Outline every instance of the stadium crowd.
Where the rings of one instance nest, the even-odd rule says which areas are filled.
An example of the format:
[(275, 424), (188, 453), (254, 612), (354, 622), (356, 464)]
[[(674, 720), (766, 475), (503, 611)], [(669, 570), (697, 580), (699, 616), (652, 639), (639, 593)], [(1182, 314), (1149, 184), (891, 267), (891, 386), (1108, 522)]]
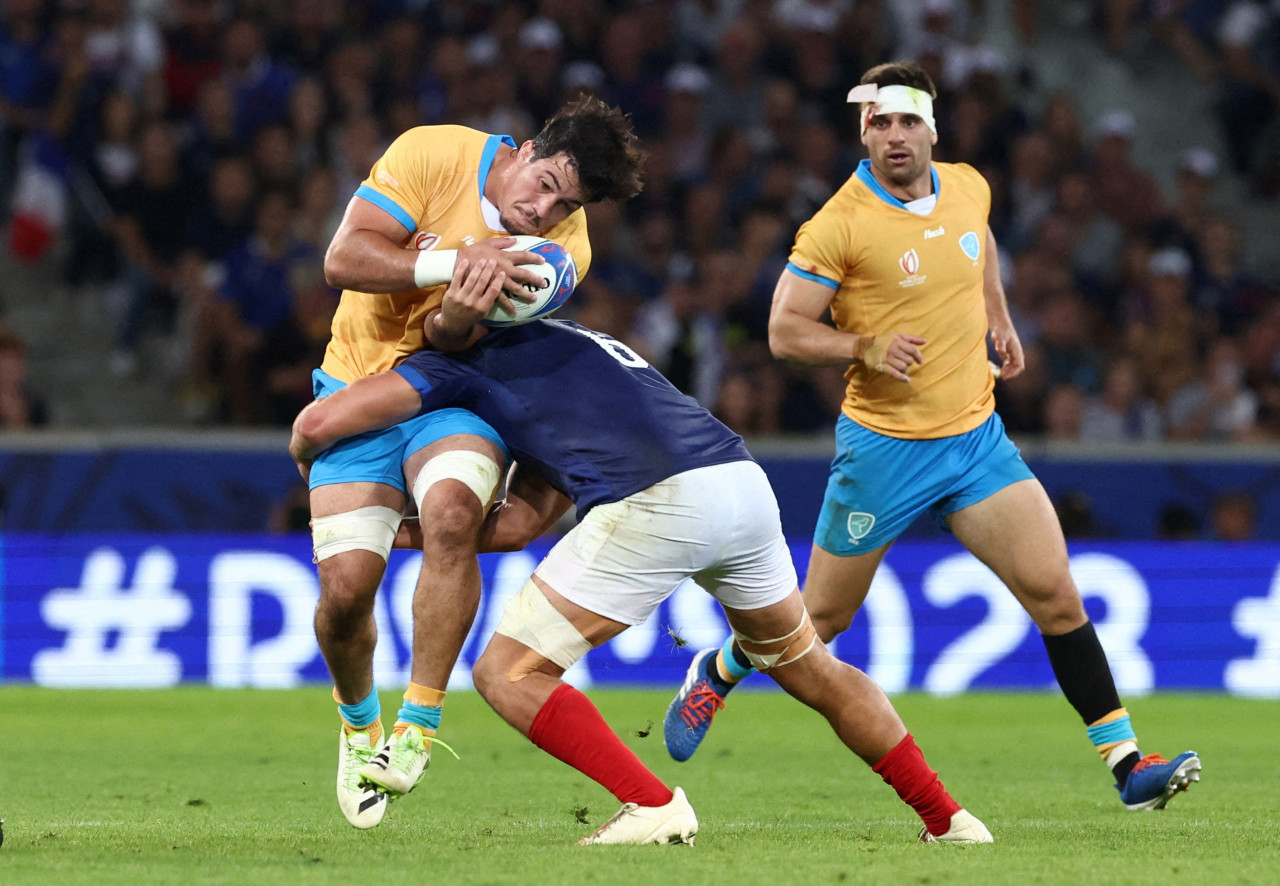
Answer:
[[(1135, 23), (1145, 24), (1215, 85), (1224, 158), (1189, 141), (1179, 156), (1175, 190), (1167, 194), (1132, 149), (1137, 124), (1130, 110), (1118, 107), (1089, 120), (1066, 93), (1032, 104), (1036, 4), (1017, 0), (1019, 50), (1011, 55), (977, 41), (985, 4), (960, 0), (631, 0), (439, 0), (276, 0), (3, 0), (0, 27), (0, 205), (7, 250), (26, 262), (58, 257), (66, 287), (103, 297), (116, 374), (150, 373), (139, 343), (158, 335), (179, 358), (175, 412), (193, 421), (283, 425), (311, 398), (310, 371), (321, 361), (337, 296), (322, 279), (321, 259), (347, 201), (392, 137), (413, 126), (449, 122), (528, 139), (566, 99), (588, 90), (630, 113), (648, 155), (644, 193), (624, 206), (594, 205), (588, 210), (595, 261), (563, 315), (621, 338), (741, 434), (808, 432), (828, 428), (845, 386), (839, 371), (797, 370), (770, 357), (765, 336), (772, 292), (797, 229), (849, 175), (862, 154), (846, 92), (863, 69), (890, 58), (917, 58), (940, 86), (938, 160), (970, 162), (989, 180), (1011, 311), (1028, 353), (1028, 372), (997, 388), (998, 409), (1011, 433), (1086, 440), (1280, 440), (1280, 280), (1243, 260), (1240, 223), (1214, 194), (1225, 175), (1263, 199), (1280, 199), (1280, 3), (1231, 0), (1152, 4), (1096, 2), (1097, 40), (1122, 56)], [(4, 330), (0, 407), (5, 427), (39, 419), (43, 404), (24, 405), (23, 344)]]

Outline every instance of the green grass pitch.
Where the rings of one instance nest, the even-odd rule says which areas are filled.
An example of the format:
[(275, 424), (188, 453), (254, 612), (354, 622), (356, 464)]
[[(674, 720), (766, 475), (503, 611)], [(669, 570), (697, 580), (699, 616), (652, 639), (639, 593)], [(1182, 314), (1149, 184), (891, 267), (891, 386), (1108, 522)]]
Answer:
[[(552, 884), (731, 884), (737, 886), (796, 884), (1275, 884), (1280, 878), (1280, 704), (1210, 695), (1163, 695), (1128, 700), (1143, 747), (1169, 756), (1192, 747), (1204, 760), (1204, 780), (1159, 813), (1126, 813), (1067, 703), (1053, 694), (973, 694), (949, 698), (903, 695), (894, 700), (927, 756), (957, 798), (987, 823), (998, 842), (978, 848), (915, 844), (919, 821), (881, 781), (835, 740), (820, 717), (777, 692), (735, 694), (697, 757), (682, 765), (669, 760), (662, 745), (660, 722), (668, 691), (591, 691), (609, 722), (668, 784), (684, 786), (702, 821), (696, 846), (578, 847), (574, 843), (615, 812), (617, 804), (602, 788), (534, 748), (493, 714), (473, 691), (450, 695), (442, 734), (462, 755), (459, 761), (439, 750), (420, 788), (393, 805), (380, 828), (362, 832), (347, 826), (334, 800), (337, 720), (327, 687), (290, 691), (62, 691), (0, 686), (0, 818), (5, 818), (0, 884), (291, 884), (295, 883)], [(383, 714), (392, 715), (399, 697), (386, 693)]]

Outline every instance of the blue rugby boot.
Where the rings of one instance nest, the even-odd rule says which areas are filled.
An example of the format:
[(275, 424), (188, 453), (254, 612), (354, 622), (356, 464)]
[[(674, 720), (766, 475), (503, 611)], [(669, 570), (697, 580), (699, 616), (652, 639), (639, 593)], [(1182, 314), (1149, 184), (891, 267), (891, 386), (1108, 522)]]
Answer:
[(1202, 767), (1200, 759), (1194, 751), (1186, 751), (1170, 762), (1158, 754), (1148, 754), (1135, 766), (1128, 776), (1123, 787), (1117, 785), (1121, 800), (1129, 810), (1152, 810), (1163, 809), (1174, 795), (1188, 789), (1190, 783), (1199, 781)]
[(677, 761), (685, 761), (692, 757), (707, 733), (715, 714), (724, 707), (724, 698), (734, 685), (721, 679), (716, 671), (716, 656), (720, 647), (713, 647), (700, 651), (692, 661), (683, 684), (668, 708), (664, 720), (664, 741), (670, 756)]

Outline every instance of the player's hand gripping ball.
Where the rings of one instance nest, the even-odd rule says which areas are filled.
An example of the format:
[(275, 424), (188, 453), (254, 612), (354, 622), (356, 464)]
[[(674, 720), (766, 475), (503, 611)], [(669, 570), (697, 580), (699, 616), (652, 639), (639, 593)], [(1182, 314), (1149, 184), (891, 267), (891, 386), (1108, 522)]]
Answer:
[(516, 298), (510, 299), (516, 309), (514, 314), (509, 313), (496, 303), (481, 322), (489, 327), (502, 327), (518, 325), (550, 315), (566, 301), (574, 290), (578, 281), (578, 272), (572, 256), (559, 244), (540, 237), (525, 235), (516, 235), (512, 246), (507, 247), (508, 251), (529, 251), (540, 255), (545, 259), (545, 264), (529, 264), (521, 266), (543, 276), (544, 284), (540, 287), (526, 286), (533, 301), (527, 302)]

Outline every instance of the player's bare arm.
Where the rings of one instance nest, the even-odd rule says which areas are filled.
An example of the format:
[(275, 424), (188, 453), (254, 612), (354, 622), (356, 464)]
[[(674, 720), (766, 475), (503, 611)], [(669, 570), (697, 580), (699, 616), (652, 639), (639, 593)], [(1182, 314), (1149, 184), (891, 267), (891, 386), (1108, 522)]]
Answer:
[[(418, 265), (422, 252), (405, 248), (410, 236), (402, 224), (389, 213), (356, 195), (349, 202), (342, 221), (325, 254), (324, 269), (327, 282), (335, 288), (372, 293), (394, 293), (448, 282), (453, 267), (447, 267), (441, 278), (423, 278)], [(445, 256), (443, 251), (437, 257), (454, 266), (457, 260), (465, 259), (473, 263), (483, 259), (494, 260), (503, 271), (511, 293), (519, 297), (526, 297), (521, 284), (539, 285), (541, 279), (530, 271), (521, 269), (521, 265), (543, 263), (542, 257), (527, 251), (503, 251), (514, 242), (509, 236), (481, 241), (456, 251), (456, 256)]]
[(1003, 379), (1010, 379), (1020, 374), (1026, 368), (1023, 349), (1009, 313), (1006, 296), (1001, 277), (998, 249), (993, 233), (988, 226), (986, 238), (987, 259), (984, 270), (983, 289), (990, 337), (993, 345), (1002, 363), (999, 375)]
[(924, 363), (920, 347), (927, 343), (922, 337), (901, 333), (862, 335), (834, 329), (821, 321), (831, 303), (832, 289), (785, 270), (780, 276), (774, 295), (769, 323), (769, 343), (774, 356), (792, 362), (816, 366), (846, 365), (852, 362), (864, 362), (875, 371), (883, 372), (900, 381), (909, 382), (908, 367)]
[(530, 542), (549, 531), (551, 527), (571, 506), (571, 500), (552, 487), (540, 477), (516, 464), (510, 476), (505, 497), (489, 513), (481, 530), (479, 551), (484, 552), (499, 552), (521, 550)]
[(429, 314), (425, 322), (425, 336), (433, 348), (443, 351), (455, 351), (467, 348), (480, 339), (487, 331), (479, 322), (501, 296), (505, 275), (494, 260), (483, 259), (473, 265), (468, 259), (458, 259), (451, 283), (442, 300), (441, 307)]
[(289, 450), (305, 479), (309, 474), (310, 466), (318, 454), (339, 440), (368, 431), (389, 427), (417, 415), (422, 407), (421, 397), (410, 383), (394, 372), (385, 372), (363, 378), (324, 398), (314, 401), (302, 410), (294, 422)]

